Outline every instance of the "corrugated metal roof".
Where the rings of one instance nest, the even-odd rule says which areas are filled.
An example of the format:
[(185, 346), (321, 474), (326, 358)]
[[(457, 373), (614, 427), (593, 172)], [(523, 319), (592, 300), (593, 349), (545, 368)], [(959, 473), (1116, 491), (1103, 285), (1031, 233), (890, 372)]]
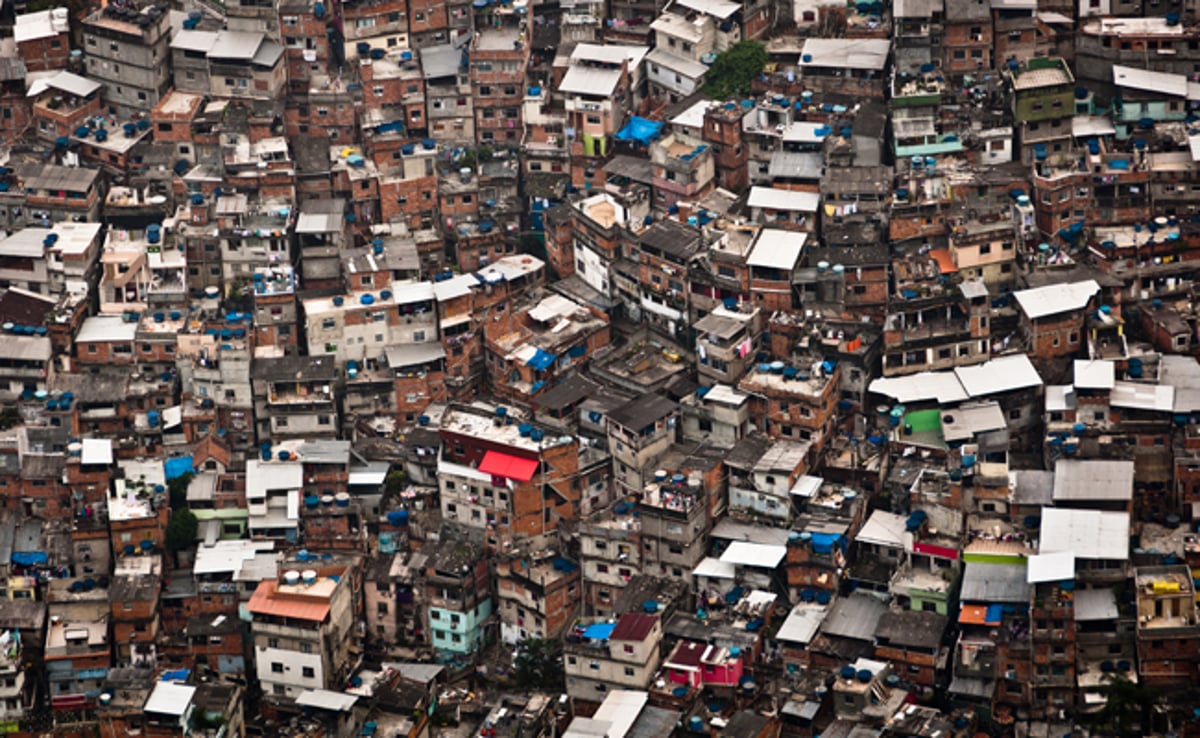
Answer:
[(1127, 501), (1132, 499), (1135, 463), (1131, 460), (1069, 459), (1059, 459), (1055, 464), (1054, 501)]
[(1074, 365), (1074, 386), (1083, 389), (1112, 389), (1115, 382), (1115, 362), (1104, 360), (1075, 360)]
[(1026, 580), (1026, 567), (1021, 565), (997, 564), (974, 562), (968, 562), (965, 567), (960, 597), (963, 602), (1012, 603), (1029, 603), (1030, 587)]
[(698, 79), (706, 73), (708, 68), (704, 65), (691, 59), (672, 54), (662, 49), (656, 48), (646, 55), (646, 61), (660, 65), (691, 79)]
[(785, 190), (761, 186), (754, 186), (751, 190), (747, 203), (748, 207), (797, 212), (816, 212), (820, 204), (820, 193), (803, 191)]
[(800, 497), (810, 498), (816, 495), (825, 480), (821, 477), (810, 475), (802, 475), (796, 482), (790, 491), (791, 494)]
[(955, 368), (954, 373), (969, 396), (978, 397), (1020, 389), (1041, 386), (1043, 381), (1027, 355), (1022, 353), (998, 358), (979, 365)]
[(1064, 552), (1073, 552), (1076, 558), (1088, 559), (1119, 560), (1128, 560), (1129, 522), (1129, 513), (1055, 508), (1043, 509), (1039, 553)]
[(460, 69), (463, 57), (462, 51), (450, 45), (440, 45), (420, 50), (420, 59), (422, 67), (422, 72), (425, 79), (434, 79), (456, 75)]
[(776, 634), (776, 639), (793, 643), (808, 644), (816, 635), (829, 611), (829, 606), (803, 602), (796, 605)]
[(945, 409), (941, 414), (943, 437), (949, 443), (969, 440), (980, 434), (1007, 428), (1007, 421), (999, 404), (993, 401), (965, 404), (958, 407)]
[(748, 266), (788, 270), (795, 268), (803, 251), (806, 242), (807, 234), (802, 232), (787, 231), (779, 229), (763, 229), (755, 240), (753, 249), (745, 262)]
[(318, 622), (324, 621), (331, 609), (329, 598), (289, 596), (277, 593), (278, 581), (261, 581), (247, 605), (247, 611), (253, 614), (259, 614)]
[(786, 555), (786, 546), (755, 543), (743, 541), (733, 541), (721, 556), (719, 561), (737, 566), (745, 566), (757, 568), (773, 569), (777, 567)]
[(1031, 584), (1045, 582), (1074, 580), (1075, 574), (1075, 558), (1072, 552), (1057, 552), (1030, 556), (1027, 561), (1027, 582)]
[(884, 68), (891, 49), (891, 40), (882, 39), (809, 38), (804, 41), (799, 62), (800, 67), (846, 68), (853, 69), (880, 70)]
[(875, 510), (854, 539), (858, 542), (891, 547), (902, 547), (905, 541), (906, 525), (906, 517), (881, 510)]
[(82, 446), (81, 463), (86, 465), (99, 464), (113, 464), (112, 439), (94, 439), (88, 438), (82, 440)]
[(13, 30), (13, 39), (18, 44), (43, 38), (47, 38), (69, 31), (69, 18), (66, 7), (16, 15)]
[(1049, 412), (1059, 412), (1074, 409), (1077, 405), (1074, 389), (1072, 385), (1050, 385), (1045, 388), (1045, 410)]
[(385, 350), (385, 355), (389, 366), (393, 368), (425, 363), (446, 357), (443, 345), (439, 342), (420, 343), (388, 346)]
[(436, 298), (440, 303), (470, 294), (472, 288), (480, 283), (473, 274), (464, 274), (434, 283), (433, 287)]
[(430, 301), (435, 300), (434, 284), (428, 281), (410, 283), (403, 283), (393, 282), (391, 288), (393, 295), (393, 301), (397, 304), (403, 304), (415, 302)]
[(126, 322), (122, 316), (116, 315), (96, 315), (86, 319), (76, 337), (76, 344), (112, 342), (132, 342), (136, 334), (137, 322)]
[(215, 31), (192, 30), (179, 29), (175, 31), (170, 45), (172, 49), (197, 52), (207, 54), (216, 41), (218, 35)]
[(620, 69), (610, 69), (579, 65), (572, 65), (567, 71), (559, 87), (559, 92), (571, 95), (575, 94), (602, 97), (608, 97), (613, 94), (621, 78), (622, 73)]
[(1173, 411), (1175, 388), (1170, 386), (1145, 384), (1132, 382), (1116, 381), (1109, 397), (1109, 406), (1154, 411), (1168, 413)]
[(713, 557), (705, 557), (697, 566), (693, 572), (693, 576), (734, 580), (735, 574), (735, 568), (733, 564), (725, 562)]
[(27, 96), (32, 98), (48, 89), (52, 89), (81, 97), (87, 97), (95, 93), (102, 87), (101, 83), (74, 74), (66, 71), (62, 71), (51, 77), (42, 78), (33, 82), (29, 88)]
[(1074, 604), (1074, 617), (1077, 622), (1102, 621), (1115, 621), (1119, 616), (1119, 609), (1113, 589), (1085, 589), (1075, 591)]
[(298, 695), (295, 700), (296, 704), (305, 707), (312, 707), (334, 711), (343, 712), (351, 710), (358, 699), (357, 695), (321, 689), (309, 689)]
[(1099, 292), (1100, 287), (1093, 279), (1074, 283), (1056, 284), (1014, 292), (1013, 294), (1025, 315), (1031, 319), (1037, 319), (1048, 316), (1085, 308), (1094, 295)]
[(265, 36), (260, 32), (243, 32), (222, 30), (218, 32), (213, 44), (208, 53), (209, 58), (224, 59), (233, 59), (247, 61), (253, 60)]
[(885, 604), (871, 595), (856, 593), (843, 598), (838, 599), (827, 614), (820, 628), (820, 633), (832, 636), (873, 642), (879, 620), (887, 609)]
[(870, 392), (892, 398), (899, 403), (912, 403), (935, 399), (940, 405), (968, 400), (969, 396), (951, 372), (922, 372), (916, 374), (894, 377), (880, 377), (873, 380), (868, 387)]
[(677, 0), (672, 7), (681, 7), (707, 14), (721, 20), (726, 20), (743, 7), (738, 3), (729, 2), (725, 0)]
[(191, 685), (159, 681), (155, 686), (143, 708), (144, 712), (177, 716), (184, 716), (198, 687)]
[(1186, 97), (1188, 92), (1188, 81), (1186, 76), (1182, 74), (1173, 74), (1114, 64), (1112, 68), (1114, 86), (1179, 97)]

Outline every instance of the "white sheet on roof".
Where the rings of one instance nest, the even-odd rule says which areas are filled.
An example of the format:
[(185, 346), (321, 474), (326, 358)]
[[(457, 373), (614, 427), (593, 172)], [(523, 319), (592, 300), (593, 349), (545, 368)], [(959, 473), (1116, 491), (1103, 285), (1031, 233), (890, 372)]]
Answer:
[(1164, 412), (1172, 412), (1174, 408), (1174, 398), (1175, 388), (1170, 386), (1117, 381), (1110, 393), (1109, 404), (1113, 407), (1119, 407)]
[(822, 477), (810, 475), (803, 475), (798, 479), (790, 491), (793, 496), (808, 498), (814, 497), (819, 491), (824, 481)]
[(1042, 380), (1027, 355), (1023, 353), (1002, 357), (974, 366), (954, 368), (954, 373), (969, 396), (977, 397), (1032, 387), (1041, 386)]
[(750, 208), (762, 208), (770, 210), (797, 212), (816, 212), (820, 204), (820, 197), (819, 193), (801, 191), (785, 190), (762, 186), (756, 186), (751, 188), (747, 203)]
[(765, 229), (760, 232), (746, 261), (747, 266), (787, 270), (794, 269), (802, 254), (807, 237), (807, 233), (788, 231), (777, 229)]
[(143, 707), (143, 711), (162, 715), (183, 716), (187, 710), (198, 687), (191, 685), (160, 681), (156, 683), (149, 698)]
[(1073, 552), (1076, 558), (1083, 559), (1128, 560), (1129, 523), (1129, 514), (1125, 512), (1110, 512), (1056, 508), (1043, 508), (1039, 553)]
[(113, 464), (112, 439), (94, 439), (86, 438), (82, 440), (81, 463), (86, 465), (97, 464)]
[(904, 376), (875, 378), (869, 385), (869, 392), (887, 396), (900, 403), (910, 403), (928, 400), (936, 400), (940, 405), (964, 401), (970, 398), (954, 375), (948, 372), (925, 372)]
[(777, 640), (801, 644), (809, 644), (816, 635), (828, 611), (828, 606), (805, 603), (798, 603), (775, 635)]
[(711, 387), (704, 397), (704, 401), (711, 401), (735, 406), (739, 406), (745, 403), (748, 399), (749, 395), (737, 391), (727, 385), (718, 384)]
[(472, 287), (479, 284), (478, 280), (471, 274), (465, 274), (456, 276), (444, 281), (434, 282), (433, 289), (437, 300), (443, 302), (470, 294)]
[(875, 510), (854, 539), (858, 542), (897, 548), (905, 545), (906, 517), (881, 510)]
[(1025, 315), (1032, 319), (1037, 319), (1070, 311), (1083, 309), (1101, 288), (1093, 279), (1074, 283), (1057, 284), (1014, 292), (1014, 296)]
[(309, 689), (297, 696), (295, 700), (297, 705), (341, 712), (351, 710), (358, 699), (357, 695), (321, 689)]
[(1102, 360), (1075, 360), (1074, 365), (1074, 386), (1083, 389), (1112, 389), (1115, 381), (1115, 366), (1112, 361)]
[(1051, 553), (1039, 554), (1030, 556), (1027, 561), (1027, 582), (1031, 584), (1054, 581), (1064, 581), (1073, 580), (1075, 576), (1075, 557), (1073, 552), (1066, 551)]
[(719, 561), (737, 566), (745, 566), (770, 569), (776, 568), (786, 555), (786, 546), (780, 545), (762, 544), (743, 541), (733, 541), (721, 556)]
[(435, 300), (434, 283), (426, 281), (411, 283), (405, 283), (393, 282), (391, 286), (394, 304), (402, 304)]
[(1173, 74), (1114, 64), (1112, 68), (1114, 86), (1168, 95), (1178, 97), (1186, 97), (1188, 92), (1188, 81), (1186, 76), (1182, 74)]
[(1112, 589), (1085, 589), (1076, 591), (1074, 597), (1074, 619), (1081, 622), (1096, 621), (1115, 621), (1119, 616), (1119, 611), (1115, 595)]
[(733, 564), (724, 562), (714, 557), (706, 557), (697, 565), (692, 574), (697, 577), (703, 577), (725, 579), (734, 579), (735, 575), (735, 568)]

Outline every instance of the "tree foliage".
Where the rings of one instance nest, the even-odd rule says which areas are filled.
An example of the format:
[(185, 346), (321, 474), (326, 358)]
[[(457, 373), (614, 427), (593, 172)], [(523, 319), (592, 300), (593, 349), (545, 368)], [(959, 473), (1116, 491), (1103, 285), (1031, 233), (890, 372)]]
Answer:
[(171, 510), (176, 510), (186, 507), (187, 490), (195, 476), (193, 472), (187, 472), (169, 480), (167, 483)]
[(198, 521), (195, 515), (191, 510), (184, 508), (173, 512), (170, 521), (167, 526), (165, 544), (170, 551), (179, 551), (189, 548), (195, 543), (198, 531)]
[(1149, 687), (1132, 681), (1122, 673), (1114, 672), (1103, 676), (1108, 685), (1108, 694), (1105, 706), (1101, 714), (1108, 721), (1116, 735), (1122, 738), (1133, 738), (1144, 734), (1149, 723), (1150, 711), (1157, 699), (1157, 693)]
[(560, 642), (543, 639), (526, 639), (519, 644), (515, 664), (515, 679), (519, 687), (531, 689), (562, 690), (565, 679), (562, 662)]
[(743, 40), (718, 55), (706, 74), (704, 90), (706, 94), (715, 99), (720, 100), (736, 96), (744, 97), (749, 94), (751, 81), (762, 72), (768, 60), (766, 48), (762, 43), (752, 40)]

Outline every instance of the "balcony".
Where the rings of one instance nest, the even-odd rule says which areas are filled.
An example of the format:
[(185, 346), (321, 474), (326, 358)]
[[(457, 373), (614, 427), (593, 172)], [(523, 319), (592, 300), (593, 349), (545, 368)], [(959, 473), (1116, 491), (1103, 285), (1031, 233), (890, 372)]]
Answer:
[(896, 141), (895, 151), (896, 157), (919, 156), (932, 156), (950, 153), (957, 153), (963, 150), (962, 140), (957, 133), (943, 133), (900, 139)]

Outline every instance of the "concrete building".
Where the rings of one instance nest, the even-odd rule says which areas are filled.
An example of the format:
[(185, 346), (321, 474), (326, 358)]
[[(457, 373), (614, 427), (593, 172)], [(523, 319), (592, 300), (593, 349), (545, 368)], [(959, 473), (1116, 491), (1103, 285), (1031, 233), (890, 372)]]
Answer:
[(140, 8), (111, 5), (89, 15), (83, 22), (83, 40), (88, 76), (104, 84), (103, 101), (108, 113), (123, 121), (128, 121), (136, 114), (148, 114), (166, 92), (171, 81), (169, 16), (166, 5), (150, 5)]
[(321, 566), (314, 569), (287, 568), (275, 579), (260, 582), (246, 607), (251, 619), (250, 628), (254, 646), (255, 673), (268, 700), (290, 701), (308, 689), (336, 689), (344, 685), (352, 666), (351, 651), (357, 647), (357, 630), (354, 626), (355, 603), (352, 581), (345, 566)]

